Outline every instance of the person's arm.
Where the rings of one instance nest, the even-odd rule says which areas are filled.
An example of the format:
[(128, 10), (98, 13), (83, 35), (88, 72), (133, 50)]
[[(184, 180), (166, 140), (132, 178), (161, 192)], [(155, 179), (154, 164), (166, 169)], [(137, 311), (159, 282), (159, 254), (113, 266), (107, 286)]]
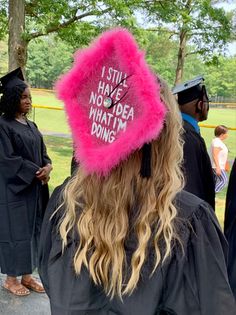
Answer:
[(41, 181), (44, 184), (48, 183), (48, 182), (50, 178), (50, 172), (51, 172), (53, 168), (52, 166), (52, 162), (50, 158), (47, 153), (47, 149), (43, 139), (43, 137), (37, 126), (34, 122), (29, 122), (33, 124), (36, 129), (36, 131), (39, 135), (41, 139), (41, 149), (42, 161), (42, 165), (36, 173), (36, 175), (37, 179)]
[(221, 175), (221, 171), (219, 163), (219, 153), (222, 149), (219, 147), (214, 147), (213, 145), (212, 152), (212, 157), (215, 164), (216, 168), (215, 170), (217, 175), (219, 176)]
[(51, 164), (48, 163), (48, 164), (41, 168), (36, 172), (36, 176), (38, 180), (39, 179), (44, 184), (48, 183), (48, 182), (50, 178), (50, 176), (49, 175), (52, 170), (53, 169)]
[(11, 189), (16, 193), (18, 193), (24, 189), (31, 184), (36, 177), (36, 173), (40, 167), (32, 161), (25, 159), (19, 155), (15, 154), (11, 139), (9, 132), (7, 128), (0, 125), (0, 170), (1, 174), (6, 178), (6, 182), (11, 182)]

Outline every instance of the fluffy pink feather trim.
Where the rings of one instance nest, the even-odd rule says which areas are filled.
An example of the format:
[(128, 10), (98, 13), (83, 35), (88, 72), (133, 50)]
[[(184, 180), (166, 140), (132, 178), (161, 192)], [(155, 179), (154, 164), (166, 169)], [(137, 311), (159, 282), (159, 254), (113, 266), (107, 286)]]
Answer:
[[(88, 173), (96, 173), (100, 175), (105, 175), (133, 152), (152, 140), (157, 138), (162, 128), (165, 114), (165, 107), (160, 98), (159, 87), (156, 78), (145, 62), (144, 55), (139, 49), (133, 37), (126, 29), (119, 28), (105, 32), (87, 48), (79, 51), (75, 55), (75, 61), (71, 70), (60, 78), (56, 85), (59, 98), (64, 101), (66, 110), (74, 141), (76, 158)], [(107, 99), (112, 102), (112, 106), (108, 109)]]

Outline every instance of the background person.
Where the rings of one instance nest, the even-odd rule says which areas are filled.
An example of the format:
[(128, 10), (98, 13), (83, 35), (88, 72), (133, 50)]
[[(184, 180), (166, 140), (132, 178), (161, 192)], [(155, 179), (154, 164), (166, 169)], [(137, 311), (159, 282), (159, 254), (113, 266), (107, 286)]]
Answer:
[(225, 145), (223, 141), (228, 137), (228, 129), (225, 125), (220, 125), (216, 127), (214, 131), (215, 137), (212, 141), (210, 150), (210, 154), (212, 166), (215, 177), (215, 191), (216, 193), (221, 191), (227, 184), (228, 179), (226, 171), (229, 171), (228, 162), (228, 149), (226, 145)]
[[(50, 200), (45, 216), (41, 235), (39, 272), (50, 301), (52, 315), (93, 314), (149, 315), (153, 314), (202, 315), (210, 315), (235, 314), (235, 301), (228, 283), (225, 259), (227, 245), (213, 211), (208, 204), (195, 196), (182, 190), (182, 181), (181, 164), (182, 158), (181, 121), (177, 105), (171, 92), (162, 80), (158, 83), (147, 67), (134, 41), (127, 31), (118, 29), (104, 33), (90, 48), (80, 53), (72, 70), (62, 78), (58, 86), (60, 97), (64, 100), (71, 125), (74, 141), (81, 144), (75, 146), (80, 166), (71, 178), (63, 185), (55, 190)], [(127, 123), (126, 130), (116, 134), (114, 142), (107, 143), (89, 132), (83, 134), (77, 128), (81, 126), (88, 131), (91, 127), (90, 115), (91, 105), (84, 106), (82, 97), (88, 100), (91, 91), (87, 86), (94, 80), (101, 85), (99, 74), (106, 64), (112, 65), (114, 69), (120, 69), (119, 60), (125, 56), (121, 64), (127, 72), (133, 74), (127, 82), (127, 92), (126, 108), (132, 100), (134, 117)], [(112, 114), (114, 108), (105, 106), (108, 102), (105, 97), (104, 106), (100, 106), (99, 118), (109, 116), (113, 126), (116, 118)], [(115, 96), (109, 98), (109, 104), (113, 104)], [(121, 96), (126, 93), (123, 89)]]
[[(12, 293), (19, 296), (28, 295), (31, 289), (37, 292), (44, 292), (42, 285), (35, 280), (31, 275), (37, 264), (37, 255), (39, 236), (40, 231), (45, 208), (49, 197), (48, 188), (49, 174), (52, 169), (50, 157), (48, 157), (42, 136), (34, 123), (27, 119), (27, 115), (31, 109), (32, 104), (30, 90), (25, 82), (20, 67), (0, 79), (1, 85), (0, 90), (2, 94), (0, 101), (0, 214), (0, 263), (1, 273), (8, 275), (3, 286)], [(21, 284), (16, 277), (21, 276)]]
[(183, 169), (185, 180), (185, 190), (194, 194), (209, 203), (214, 210), (215, 207), (215, 186), (214, 177), (211, 165), (210, 157), (209, 157), (204, 139), (201, 137), (200, 130), (198, 123), (207, 119), (209, 108), (209, 101), (205, 85), (203, 83), (204, 79), (201, 75), (192, 80), (176, 86), (173, 90), (173, 94), (176, 94), (183, 121), (184, 135), (183, 133), (184, 147), (184, 156)]

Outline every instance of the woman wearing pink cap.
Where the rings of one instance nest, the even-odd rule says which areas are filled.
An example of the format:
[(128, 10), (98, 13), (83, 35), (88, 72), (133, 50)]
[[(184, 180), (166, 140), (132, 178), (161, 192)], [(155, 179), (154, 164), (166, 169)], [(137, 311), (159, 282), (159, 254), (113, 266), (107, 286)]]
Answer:
[(182, 158), (181, 119), (174, 97), (164, 81), (156, 78), (149, 69), (132, 36), (125, 29), (116, 29), (103, 34), (90, 47), (77, 54), (74, 66), (59, 82), (57, 86), (59, 96), (65, 103), (69, 123), (71, 127), (75, 146), (75, 156), (80, 165), (72, 177), (54, 191), (45, 216), (41, 235), (40, 264), (39, 272), (50, 301), (52, 315), (83, 315), (87, 314), (106, 315), (191, 315), (209, 315), (236, 314), (235, 301), (228, 282), (225, 259), (227, 245), (214, 213), (207, 203), (195, 196), (182, 190), (183, 180), (181, 169)]

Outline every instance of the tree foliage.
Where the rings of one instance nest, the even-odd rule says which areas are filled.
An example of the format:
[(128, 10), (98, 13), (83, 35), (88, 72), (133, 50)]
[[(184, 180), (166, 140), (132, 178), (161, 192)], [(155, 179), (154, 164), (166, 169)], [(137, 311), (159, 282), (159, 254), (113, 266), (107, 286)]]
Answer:
[(7, 9), (6, 11), (7, 4), (7, 0), (1, 0), (0, 3), (0, 40), (4, 39), (6, 37), (7, 31), (7, 25), (8, 21), (7, 16)]
[(7, 51), (8, 53), (7, 47), (7, 43), (6, 38), (5, 40), (1, 40), (0, 43), (0, 77), (4, 75), (5, 73), (6, 75), (7, 69)]
[[(37, 87), (52, 88), (59, 76), (70, 68), (73, 60), (74, 48), (63, 41), (51, 35), (31, 42), (29, 46), (29, 53), (26, 71), (28, 80), (32, 86)], [(184, 80), (190, 79), (200, 74), (204, 75), (210, 97), (221, 97), (226, 98), (230, 101), (236, 100), (236, 81), (232, 79), (235, 74), (236, 60), (236, 56), (232, 57), (219, 57), (217, 65), (206, 65), (203, 61), (200, 56), (195, 54), (190, 56), (186, 59)], [(140, 45), (146, 53), (146, 59), (155, 73), (162, 76), (172, 87), (175, 75), (176, 53), (177, 42), (169, 38), (166, 33), (158, 34), (142, 32), (140, 31), (137, 38)], [(1, 49), (1, 41), (0, 46)]]
[[(34, 68), (33, 62), (39, 63), (39, 59), (32, 55), (32, 50), (37, 51), (36, 44), (43, 48), (44, 54), (40, 49), (37, 53), (42, 59), (41, 66), (52, 69), (56, 59), (47, 62), (45, 55), (50, 54), (49, 47), (54, 53), (64, 66), (66, 62), (49, 44), (51, 40), (50, 34), (54, 34), (54, 42), (58, 37), (58, 46), (61, 38), (70, 52), (89, 43), (95, 36), (105, 29), (118, 25), (131, 28), (139, 43), (147, 52), (147, 59), (155, 71), (161, 74), (172, 85), (176, 82), (191, 78), (191, 74), (199, 74), (204, 62), (217, 65), (219, 61), (219, 54), (224, 53), (226, 42), (233, 38), (232, 28), (235, 23), (235, 16), (214, 5), (221, 1), (201, 0), (107, 0), (100, 1), (94, 0), (22, 0), (25, 4), (25, 27), (20, 36), (19, 43), (24, 46), (22, 51), (27, 52), (30, 42), (29, 59), (27, 69), (27, 73), (34, 84), (46, 85), (43, 73), (39, 83), (39, 75), (34, 77), (29, 70)], [(6, 31), (7, 25), (7, 18), (8, 2), (13, 2), (16, 6), (19, 1), (9, 0), (0, 0), (0, 40)], [(51, 79), (56, 73), (44, 76)], [(43, 41), (39, 40), (44, 37)], [(137, 28), (137, 20), (139, 25)]]
[(26, 71), (28, 80), (33, 87), (52, 88), (54, 83), (62, 73), (64, 73), (71, 66), (73, 53), (73, 49), (60, 40), (58, 40), (53, 36), (48, 36), (31, 42), (29, 46), (29, 53)]
[[(28, 43), (32, 40), (52, 33), (56, 33), (61, 37), (72, 43), (72, 42), (78, 46), (88, 43), (97, 33), (107, 26), (115, 23), (119, 25), (131, 25), (134, 21), (132, 17), (132, 5), (133, 1), (129, 0), (105, 0), (101, 1), (89, 0), (56, 0), (21, 0), (25, 3), (24, 17), (25, 21), (24, 25), (19, 25), (22, 31), (15, 45), (21, 48), (22, 55), (10, 54), (11, 58), (20, 58), (17, 60), (9, 59), (9, 68), (11, 68), (11, 64), (16, 64), (25, 67), (19, 60), (27, 60), (27, 49)], [(3, 11), (2, 15), (6, 16), (8, 1), (9, 3), (9, 8), (14, 8), (14, 12), (17, 11), (18, 2), (13, 0), (0, 0), (0, 6)], [(11, 20), (14, 22), (14, 16)], [(15, 47), (10, 48), (15, 50)], [(10, 41), (12, 35), (10, 34)]]
[(25, 39), (29, 41), (32, 39), (55, 32), (59, 33), (62, 37), (66, 36), (66, 32), (71, 32), (79, 30), (81, 35), (85, 38), (86, 32), (83, 32), (93, 29), (100, 29), (108, 23), (108, 21), (124, 22), (131, 14), (132, 1), (126, 0), (107, 0), (103, 1), (85, 0), (80, 1), (78, 0), (59, 0), (55, 1), (49, 0), (33, 0), (29, 1), (25, 0), (26, 18), (26, 22)]
[[(139, 6), (142, 13), (146, 14), (146, 19), (150, 25), (146, 28), (152, 31), (160, 32), (165, 25), (165, 31), (168, 26), (169, 35), (178, 39), (179, 43), (175, 82), (177, 83), (181, 81), (183, 77), (184, 62), (187, 56), (193, 54), (199, 54), (206, 60), (216, 60), (216, 57), (224, 51), (225, 45), (230, 38), (232, 30), (232, 14), (228, 14), (221, 8), (212, 5), (212, 0), (178, 0), (174, 1), (170, 0), (156, 1), (144, 0), (140, 0)], [(194, 50), (188, 51), (187, 47), (194, 47)], [(219, 1), (215, 1), (217, 4)]]
[(155, 73), (161, 76), (171, 85), (173, 85), (176, 63), (176, 53), (178, 46), (177, 42), (174, 41), (169, 38), (168, 33), (164, 32), (157, 33), (153, 32), (140, 31), (136, 36), (137, 42), (138, 40), (139, 45), (145, 52), (147, 62)]
[(222, 57), (219, 58), (217, 66), (213, 65), (207, 67), (206, 80), (206, 81), (210, 83), (210, 86), (209, 91), (212, 98), (215, 97), (219, 96), (229, 100), (227, 101), (236, 101), (236, 80), (232, 79), (235, 77), (236, 63), (236, 56), (228, 58)]

